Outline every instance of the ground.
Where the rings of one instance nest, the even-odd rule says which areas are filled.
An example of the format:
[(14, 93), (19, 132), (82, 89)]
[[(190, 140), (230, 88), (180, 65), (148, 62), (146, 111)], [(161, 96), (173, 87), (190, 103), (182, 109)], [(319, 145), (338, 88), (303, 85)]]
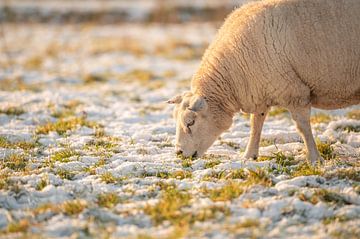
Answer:
[(178, 158), (174, 153), (175, 123), (171, 116), (173, 107), (164, 103), (172, 96), (189, 89), (191, 77), (198, 67), (202, 54), (214, 36), (219, 25), (207, 22), (185, 22), (162, 25), (157, 23), (145, 24), (141, 23), (100, 25), (96, 24), (10, 23), (2, 24), (0, 93), (0, 238), (7, 238), (247, 238), (357, 238), (360, 233), (360, 109), (355, 107), (334, 111), (313, 110), (312, 125), (319, 149), (325, 159), (325, 164), (313, 167), (306, 164), (303, 144), (287, 111), (275, 107), (268, 116), (264, 127), (259, 159), (253, 161), (242, 158), (249, 134), (249, 116), (239, 113), (234, 119), (233, 126), (221, 136), (201, 159)]

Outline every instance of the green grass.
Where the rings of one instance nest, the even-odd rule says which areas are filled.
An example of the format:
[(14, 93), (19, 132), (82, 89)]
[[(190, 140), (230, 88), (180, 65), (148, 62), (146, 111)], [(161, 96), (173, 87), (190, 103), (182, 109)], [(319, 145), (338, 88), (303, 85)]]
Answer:
[(262, 156), (257, 159), (257, 161), (262, 161), (275, 160), (275, 162), (279, 165), (283, 167), (290, 166), (296, 164), (296, 163), (293, 156), (286, 156), (283, 152), (279, 151), (274, 153), (270, 156)]
[[(270, 177), (266, 171), (262, 169), (258, 168), (255, 170), (248, 170), (248, 174), (241, 171), (236, 171), (238, 172), (231, 177), (236, 178), (235, 175), (240, 178), (246, 177), (244, 181), (239, 182), (232, 179), (229, 179), (226, 184), (222, 187), (214, 189), (210, 189), (206, 188), (203, 189), (203, 193), (207, 195), (214, 201), (226, 201), (231, 200), (238, 197), (250, 187), (257, 185), (263, 185), (261, 186), (269, 187), (273, 185), (273, 183)], [(227, 178), (231, 178), (230, 176)]]
[(235, 150), (239, 150), (241, 148), (239, 144), (231, 141), (220, 140), (220, 144), (222, 145), (226, 145), (234, 149)]
[(309, 163), (305, 162), (300, 164), (297, 167), (291, 171), (290, 175), (293, 177), (303, 176), (318, 175), (322, 175), (324, 174), (324, 170), (319, 167), (310, 165)]
[(269, 111), (268, 116), (273, 117), (280, 115), (282, 115), (288, 112), (285, 108), (279, 107), (274, 107), (270, 110), (272, 111)]
[(317, 139), (316, 146), (317, 144), (317, 148), (321, 156), (326, 160), (330, 160), (336, 158), (336, 154), (334, 152), (333, 148), (332, 148), (330, 143), (324, 143), (318, 140)]
[(60, 178), (64, 179), (71, 180), (75, 177), (76, 173), (74, 172), (72, 172), (68, 170), (62, 169), (58, 169), (56, 172), (56, 173)]
[(348, 132), (348, 133), (353, 132), (360, 132), (360, 126), (357, 126), (350, 125), (342, 127), (342, 130)]
[(9, 180), (10, 174), (5, 172), (3, 173), (1, 173), (0, 176), (0, 190), (5, 189), (7, 189), (9, 185)]
[(36, 190), (40, 191), (44, 188), (49, 184), (49, 180), (47, 175), (46, 175), (42, 177), (36, 186)]
[(212, 168), (217, 165), (221, 163), (221, 161), (217, 159), (212, 159), (214, 160), (209, 160), (205, 162), (204, 168), (209, 169), (207, 168)]
[(113, 174), (109, 172), (106, 172), (100, 176), (101, 180), (107, 184), (114, 183), (115, 183), (119, 180), (114, 176), (113, 175)]
[(107, 80), (106, 76), (104, 75), (92, 73), (93, 74), (88, 74), (83, 77), (83, 80), (85, 84), (89, 84), (98, 83), (106, 82)]
[(178, 190), (174, 185), (168, 185), (164, 187), (159, 202), (154, 205), (148, 205), (144, 208), (144, 212), (150, 216), (156, 225), (161, 224), (164, 220), (169, 221), (173, 224), (178, 224), (182, 221), (186, 219), (183, 218), (189, 216), (180, 212), (181, 209), (190, 205), (191, 196), (188, 192)]
[(20, 154), (10, 154), (2, 160), (0, 162), (0, 169), (7, 168), (9, 168), (13, 170), (18, 172), (20, 171), (24, 171), (27, 169), (28, 161), (24, 155)]
[(316, 204), (321, 201), (326, 203), (338, 205), (342, 206), (346, 204), (351, 204), (344, 196), (334, 191), (325, 189), (315, 189), (313, 194), (309, 196), (302, 193), (298, 194), (299, 199), (303, 201), (307, 201), (313, 204)]
[(325, 174), (325, 177), (329, 179), (334, 178), (351, 180), (355, 181), (360, 182), (360, 170), (356, 168), (340, 168), (342, 169), (338, 169), (334, 172), (329, 172)]
[(0, 135), (0, 148), (9, 148), (14, 149), (18, 148), (22, 149), (26, 151), (31, 150), (37, 147), (37, 145), (35, 142), (19, 141), (15, 142), (11, 142), (4, 137), (1, 137)]
[(102, 193), (97, 196), (97, 204), (102, 207), (111, 208), (117, 205), (121, 201), (119, 197), (116, 193)]
[(12, 222), (7, 226), (6, 231), (8, 233), (22, 233), (27, 232), (30, 226), (30, 224), (29, 220), (25, 219), (23, 219), (21, 220), (16, 222)]
[(13, 115), (18, 116), (25, 113), (25, 110), (23, 108), (19, 107), (15, 107), (11, 106), (11, 107), (4, 108), (0, 108), (0, 114)]
[(44, 162), (45, 167), (46, 166), (53, 167), (56, 162), (65, 163), (70, 162), (70, 158), (75, 156), (78, 160), (78, 158), (80, 155), (76, 150), (69, 148), (65, 148), (52, 154), (49, 159)]
[(360, 120), (360, 110), (353, 110), (351, 111), (346, 114), (346, 117), (350, 119)]
[(98, 128), (102, 126), (97, 123), (92, 121), (87, 120), (83, 117), (72, 117), (63, 119), (62, 118), (55, 122), (49, 122), (43, 125), (38, 126), (35, 131), (36, 134), (47, 134), (50, 132), (56, 132), (60, 135), (63, 135), (69, 131), (75, 130), (76, 129), (81, 126), (85, 126), (91, 128)]
[(310, 122), (313, 124), (324, 123), (328, 123), (332, 120), (331, 116), (324, 113), (319, 113), (312, 115), (310, 118)]
[(204, 189), (203, 192), (204, 193), (210, 197), (213, 201), (226, 201), (231, 200), (238, 197), (244, 192), (244, 188), (242, 183), (237, 182), (233, 181), (228, 181), (223, 187), (214, 189)]
[(51, 161), (62, 162), (69, 162), (71, 157), (76, 156), (80, 156), (80, 155), (76, 150), (69, 148), (68, 148), (58, 151), (51, 156), (50, 159)]
[(67, 215), (71, 216), (80, 214), (87, 206), (86, 202), (81, 200), (73, 200), (71, 201), (67, 201), (62, 204), (62, 208), (64, 213)]

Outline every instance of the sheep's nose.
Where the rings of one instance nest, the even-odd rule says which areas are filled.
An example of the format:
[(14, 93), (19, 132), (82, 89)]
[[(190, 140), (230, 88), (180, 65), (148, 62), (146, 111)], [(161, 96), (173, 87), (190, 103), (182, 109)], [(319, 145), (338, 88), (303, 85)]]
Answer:
[(183, 153), (183, 151), (179, 149), (180, 150), (176, 150), (176, 154), (178, 155), (182, 155)]

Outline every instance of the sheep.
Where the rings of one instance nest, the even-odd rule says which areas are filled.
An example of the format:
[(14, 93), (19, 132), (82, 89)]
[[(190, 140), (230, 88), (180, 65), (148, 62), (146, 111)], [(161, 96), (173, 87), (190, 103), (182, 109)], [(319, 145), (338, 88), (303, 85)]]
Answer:
[(172, 98), (167, 102), (175, 105), (173, 116), (176, 121), (176, 152), (186, 157), (193, 156), (201, 157), (220, 135), (231, 126), (234, 114), (240, 111), (251, 114), (251, 127), (249, 141), (244, 154), (245, 158), (257, 159), (258, 155), (261, 130), (269, 108), (273, 106), (279, 106), (287, 108), (305, 144), (307, 160), (314, 164), (323, 162), (315, 143), (310, 124), (311, 107), (326, 109), (339, 109), (360, 103), (360, 0), (269, 0), (250, 3), (233, 11), (227, 18), (214, 40), (205, 52), (198, 70), (192, 78), (190, 91)]

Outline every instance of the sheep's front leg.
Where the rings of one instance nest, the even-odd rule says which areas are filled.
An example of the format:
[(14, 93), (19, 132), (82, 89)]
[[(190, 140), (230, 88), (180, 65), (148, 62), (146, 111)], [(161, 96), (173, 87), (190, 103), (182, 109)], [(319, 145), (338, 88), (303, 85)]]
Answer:
[(259, 146), (261, 133), (264, 121), (266, 117), (268, 110), (267, 108), (266, 110), (260, 113), (251, 114), (251, 129), (249, 141), (246, 148), (245, 154), (245, 158), (249, 158), (256, 159), (258, 156)]
[(302, 137), (305, 144), (306, 149), (307, 153), (307, 160), (313, 165), (317, 164), (318, 162), (322, 163), (324, 161), (323, 160), (318, 151), (316, 145), (312, 132), (310, 122), (311, 107), (309, 106), (307, 107), (292, 109), (288, 109), (291, 113), (292, 117), (295, 122), (298, 131)]

